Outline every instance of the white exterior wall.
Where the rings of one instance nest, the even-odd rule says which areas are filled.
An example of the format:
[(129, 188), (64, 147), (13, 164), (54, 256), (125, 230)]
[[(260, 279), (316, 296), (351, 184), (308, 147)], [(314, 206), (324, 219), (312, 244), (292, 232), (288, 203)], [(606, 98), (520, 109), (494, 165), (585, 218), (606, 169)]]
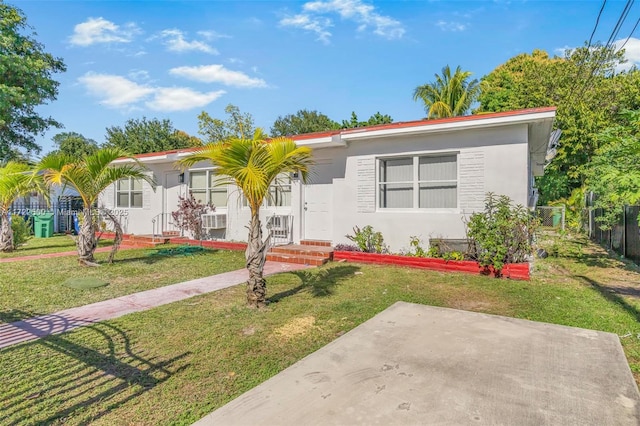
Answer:
[[(332, 182), (332, 230), (326, 238), (334, 243), (351, 243), (344, 235), (353, 233), (353, 227), (370, 225), (382, 233), (391, 250), (396, 252), (408, 248), (410, 236), (419, 236), (427, 247), (429, 238), (465, 238), (464, 216), (482, 209), (485, 192), (508, 195), (515, 203), (527, 205), (529, 190), (529, 161), (526, 124), (480, 130), (454, 131), (424, 136), (376, 139), (349, 142), (347, 147), (316, 150), (314, 157), (318, 163), (310, 185)], [(458, 153), (458, 209), (447, 209), (391, 210), (378, 208), (377, 159), (386, 156), (401, 156), (405, 154), (434, 154), (439, 153)], [(363, 186), (374, 187), (375, 201), (362, 203), (363, 180), (376, 179)], [(469, 193), (476, 199), (469, 200)]]

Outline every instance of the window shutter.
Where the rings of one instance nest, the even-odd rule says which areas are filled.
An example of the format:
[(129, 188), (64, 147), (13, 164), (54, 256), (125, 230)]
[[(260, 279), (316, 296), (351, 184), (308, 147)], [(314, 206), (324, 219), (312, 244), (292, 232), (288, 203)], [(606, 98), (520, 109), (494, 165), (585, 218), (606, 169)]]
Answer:
[[(151, 208), (152, 200), (151, 202), (152, 197), (152, 193), (155, 192), (156, 186), (152, 185), (145, 181), (143, 181), (143, 210), (150, 210)], [(155, 182), (155, 177), (153, 172), (149, 171), (144, 173), (149, 177)]]

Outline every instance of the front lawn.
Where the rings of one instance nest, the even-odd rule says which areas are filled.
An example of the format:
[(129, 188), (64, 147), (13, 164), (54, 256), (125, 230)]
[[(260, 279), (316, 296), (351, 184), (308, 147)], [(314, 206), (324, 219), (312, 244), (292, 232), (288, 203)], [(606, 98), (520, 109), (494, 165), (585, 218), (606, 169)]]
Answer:
[[(96, 253), (97, 262), (103, 263), (100, 267), (83, 267), (79, 265), (76, 256), (42, 259), (5, 263), (0, 263), (0, 322), (10, 322), (42, 314), (50, 313), (145, 290), (242, 268), (244, 267), (244, 256), (242, 252), (219, 250), (206, 250), (201, 253), (187, 255), (162, 256), (153, 254), (172, 246), (163, 246), (157, 249), (129, 249), (118, 252), (114, 263), (110, 265), (105, 263), (109, 253)], [(76, 277), (96, 277), (108, 282), (108, 286), (87, 290), (77, 290), (60, 285), (67, 279)]]
[(613, 259), (603, 259), (601, 250), (581, 241), (564, 242), (558, 256), (537, 261), (536, 272), (531, 282), (503, 280), (479, 276), (390, 267), (335, 263), (318, 269), (288, 273), (269, 278), (270, 306), (261, 312), (245, 308), (243, 285), (138, 313), (68, 333), (6, 349), (0, 352), (0, 375), (4, 378), (0, 393), (0, 423), (41, 424), (189, 424), (246, 391), (373, 316), (399, 300), (490, 313), (612, 332), (619, 335), (636, 379), (640, 370), (639, 309), (636, 299), (604, 290), (607, 285), (619, 279), (640, 284), (640, 275), (634, 267)]
[[(56, 235), (49, 238), (40, 238), (30, 237), (26, 242), (22, 244), (15, 250), (8, 253), (0, 252), (0, 258), (8, 258), (53, 253), (75, 251), (76, 249), (75, 241), (68, 235)], [(112, 246), (113, 240), (109, 239), (101, 239), (99, 242), (99, 247)]]

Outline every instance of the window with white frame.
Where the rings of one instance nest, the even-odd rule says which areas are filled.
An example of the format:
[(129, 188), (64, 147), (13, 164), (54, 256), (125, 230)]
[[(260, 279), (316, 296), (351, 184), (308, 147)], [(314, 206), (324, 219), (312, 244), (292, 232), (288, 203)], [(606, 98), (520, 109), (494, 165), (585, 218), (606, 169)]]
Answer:
[[(290, 174), (281, 174), (275, 179), (269, 187), (269, 193), (263, 203), (266, 207), (291, 207), (291, 196), (292, 180)], [(242, 207), (248, 207), (248, 199), (242, 194)]]
[(219, 178), (215, 175), (214, 171), (208, 170), (204, 171), (191, 171), (189, 174), (189, 188), (195, 199), (206, 205), (210, 204), (216, 207), (227, 207), (227, 185), (219, 185)]
[(117, 181), (116, 188), (116, 206), (119, 208), (143, 208), (143, 188), (141, 179), (125, 178)]
[(385, 209), (410, 209), (457, 208), (457, 154), (448, 154), (446, 155), (420, 155), (391, 158), (382, 158), (378, 160), (379, 168), (378, 178), (379, 194), (379, 207)]

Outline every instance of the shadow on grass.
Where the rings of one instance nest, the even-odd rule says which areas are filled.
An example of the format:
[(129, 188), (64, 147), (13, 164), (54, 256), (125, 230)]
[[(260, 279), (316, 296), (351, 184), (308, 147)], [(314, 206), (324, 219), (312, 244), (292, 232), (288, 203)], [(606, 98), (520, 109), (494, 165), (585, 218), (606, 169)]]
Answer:
[(148, 356), (132, 347), (129, 337), (123, 329), (108, 323), (98, 323), (81, 328), (72, 333), (49, 336), (33, 342), (3, 349), (0, 370), (5, 378), (3, 388), (0, 392), (0, 424), (19, 424), (28, 423), (47, 424), (78, 416), (79, 423), (86, 424), (101, 418), (112, 410), (144, 394), (189, 366), (183, 359), (188, 356), (188, 352), (166, 359)]
[(334, 293), (334, 288), (342, 281), (354, 275), (354, 273), (360, 270), (359, 266), (347, 265), (342, 265), (329, 268), (294, 271), (288, 273), (296, 276), (300, 279), (301, 284), (294, 288), (274, 295), (268, 299), (269, 303), (276, 303), (285, 298), (296, 294), (302, 291), (308, 291), (315, 297), (322, 297), (329, 296)]
[[(212, 249), (203, 249), (200, 251), (181, 251), (176, 248), (171, 249), (161, 248), (163, 249), (154, 248), (144, 250), (139, 250), (140, 254), (134, 257), (119, 258), (120, 252), (116, 255), (113, 264), (123, 264), (135, 262), (141, 262), (147, 264), (155, 264), (169, 258), (180, 257), (190, 257), (214, 254), (220, 250)], [(107, 264), (105, 260), (99, 264)]]
[(25, 311), (17, 309), (12, 309), (5, 311), (0, 311), (0, 322), (9, 323), (25, 320), (26, 319), (43, 315), (42, 313), (38, 313), (29, 311)]
[(616, 287), (610, 287), (602, 284), (592, 279), (585, 276), (576, 276), (585, 282), (595, 289), (608, 301), (620, 307), (632, 315), (633, 315), (636, 321), (640, 322), (640, 311), (634, 306), (630, 304), (622, 297), (618, 295), (618, 293), (637, 297), (640, 297), (640, 290), (629, 288), (623, 288), (627, 292), (619, 291), (622, 288)]

